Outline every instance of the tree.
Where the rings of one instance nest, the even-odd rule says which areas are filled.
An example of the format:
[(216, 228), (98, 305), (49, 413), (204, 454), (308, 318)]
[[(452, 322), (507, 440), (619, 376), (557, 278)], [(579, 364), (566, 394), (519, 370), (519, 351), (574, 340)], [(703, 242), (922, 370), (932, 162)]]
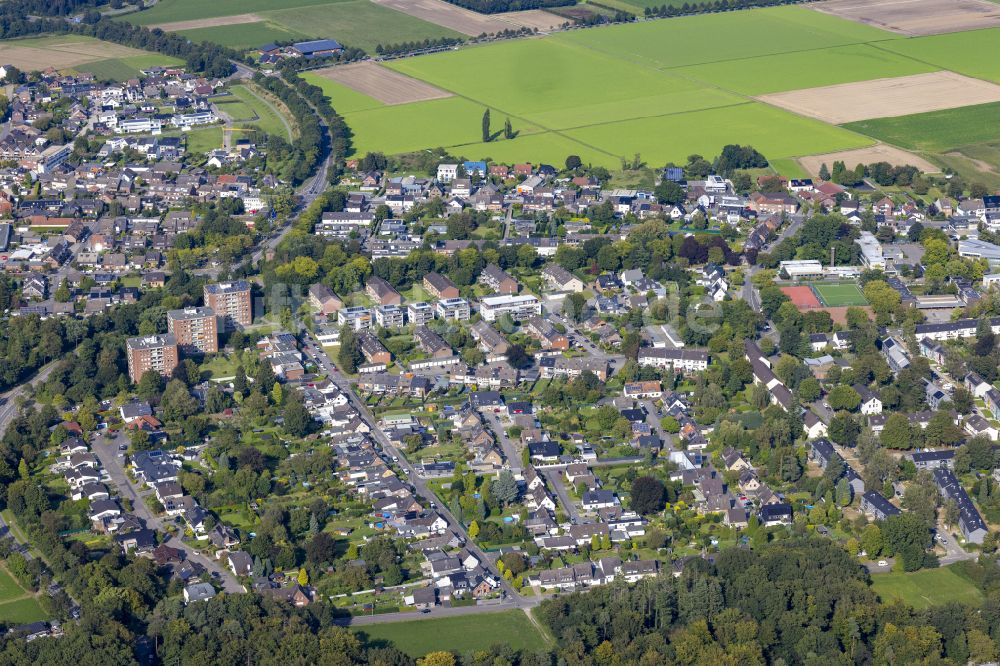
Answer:
[(831, 177), (829, 169), (826, 163), (822, 163), (818, 174), (819, 178), (825, 181), (830, 181)]
[(857, 410), (860, 404), (861, 397), (856, 390), (849, 386), (845, 385), (838, 385), (831, 390), (828, 395), (827, 400), (831, 408), (836, 411), (846, 410), (851, 411)]
[(452, 653), (445, 651), (435, 651), (427, 654), (422, 658), (416, 660), (417, 666), (456, 666), (456, 661), (455, 657)]
[(480, 532), (480, 529), (477, 521), (473, 520), (470, 524), (468, 529), (469, 537), (475, 539)]
[(509, 469), (504, 469), (490, 486), (490, 490), (495, 500), (503, 506), (506, 506), (514, 502), (518, 496), (518, 485), (512, 473)]
[(668, 180), (664, 180), (655, 186), (654, 193), (659, 203), (673, 205), (683, 203), (686, 198), (686, 194), (683, 189), (678, 183)]
[(883, 446), (893, 449), (906, 450), (913, 448), (914, 444), (914, 432), (908, 418), (904, 415), (898, 412), (893, 412), (888, 416), (881, 434), (880, 440)]
[(861, 535), (861, 547), (866, 553), (871, 560), (880, 555), (884, 547), (884, 539), (881, 530), (877, 524), (871, 523), (864, 528)]
[(491, 139), (491, 132), (490, 109), (485, 109), (482, 119), (482, 142), (487, 144)]
[(565, 161), (566, 170), (573, 171), (580, 168), (582, 165), (582, 161), (580, 157), (576, 155), (568, 155)]
[(918, 515), (906, 512), (899, 515), (891, 516), (884, 521), (881, 528), (885, 539), (885, 548), (889, 555), (899, 557), (905, 571), (915, 571), (923, 565), (925, 551), (931, 544), (931, 534), (927, 525)]
[(293, 436), (303, 437), (314, 431), (317, 423), (303, 403), (299, 393), (296, 392), (288, 397), (287, 403), (283, 410), (284, 426), (286, 431)]
[(504, 130), (504, 138), (508, 140), (513, 139), (515, 135), (514, 134), (511, 123), (509, 117), (505, 119)]
[(800, 400), (805, 403), (809, 403), (818, 399), (821, 394), (821, 389), (818, 380), (812, 377), (807, 377), (800, 382), (797, 390)]
[(68, 279), (64, 277), (53, 296), (56, 302), (65, 303), (69, 301), (71, 297), (71, 294), (69, 286)]
[(963, 431), (954, 423), (951, 416), (948, 412), (938, 411), (931, 418), (924, 432), (925, 439), (925, 443), (930, 446), (954, 446), (964, 439)]
[(162, 415), (169, 421), (179, 421), (195, 414), (199, 411), (199, 404), (197, 399), (190, 393), (188, 388), (182, 381), (175, 379), (168, 383), (163, 393), (161, 404)]
[(631, 508), (638, 513), (645, 515), (658, 512), (664, 508), (666, 499), (666, 488), (660, 480), (649, 476), (636, 477), (631, 486)]
[(298, 572), (297, 581), (300, 586), (305, 587), (309, 582), (309, 576), (307, 571), (305, 567), (301, 567)]

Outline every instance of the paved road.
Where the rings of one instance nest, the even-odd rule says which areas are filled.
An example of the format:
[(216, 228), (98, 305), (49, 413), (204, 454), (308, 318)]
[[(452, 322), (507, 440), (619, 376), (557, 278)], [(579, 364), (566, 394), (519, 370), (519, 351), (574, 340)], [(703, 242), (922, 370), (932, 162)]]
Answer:
[(537, 470), (539, 474), (543, 476), (554, 491), (572, 523), (578, 523), (580, 516), (579, 512), (575, 503), (569, 495), (562, 478), (562, 470), (548, 469), (543, 470)]
[(978, 560), (978, 554), (974, 552), (967, 552), (959, 545), (954, 533), (957, 530), (946, 530), (943, 523), (939, 522), (936, 531), (936, 535), (941, 535), (948, 543), (942, 543), (935, 538), (935, 543), (946, 551), (945, 555), (938, 558), (942, 567), (951, 564), (961, 561)]
[(492, 430), (500, 444), (508, 465), (512, 472), (516, 474), (520, 473), (522, 469), (520, 444), (513, 441), (508, 435), (499, 414), (490, 411), (485, 414), (486, 420), (491, 430)]
[(669, 452), (674, 449), (672, 435), (663, 430), (660, 424), (660, 420), (658, 411), (653, 401), (648, 399), (640, 402), (646, 411), (646, 417), (645, 422), (651, 429), (653, 434), (657, 435), (663, 443), (663, 449)]
[(208, 572), (216, 574), (227, 593), (242, 593), (247, 592), (231, 572), (216, 561), (206, 557), (180, 539), (166, 532), (164, 518), (153, 513), (143, 499), (145, 495), (150, 495), (149, 491), (143, 491), (130, 480), (124, 469), (124, 458), (120, 458), (118, 449), (119, 445), (128, 443), (128, 438), (121, 432), (117, 437), (111, 440), (103, 439), (93, 444), (92, 449), (100, 461), (103, 468), (107, 471), (113, 485), (117, 487), (119, 494), (131, 501), (134, 514), (145, 522), (147, 528), (155, 530), (167, 537), (164, 541), (167, 545), (184, 551), (188, 560), (203, 565)]
[(359, 413), (362, 419), (371, 429), (370, 435), (386, 454), (398, 459), (398, 464), (406, 473), (417, 495), (437, 504), (437, 511), (449, 524), (449, 528), (466, 540), (466, 548), (481, 562), (483, 567), (500, 580), (504, 592), (516, 607), (523, 607), (533, 605), (528, 598), (521, 595), (501, 575), (495, 564), (468, 534), (464, 525), (455, 519), (447, 507), (420, 476), (402, 453), (397, 450), (378, 426), (377, 422), (365, 403), (358, 398), (349, 380), (335, 367), (311, 332), (305, 330), (303, 335), (307, 335), (312, 351), (318, 351), (315, 357), (326, 374), (347, 397), (350, 403)]
[(0, 395), (0, 437), (3, 436), (11, 420), (17, 415), (18, 410), (17, 401), (18, 397), (26, 393), (26, 388), (36, 382), (44, 381), (56, 366), (56, 362), (51, 362), (44, 366), (29, 379), (24, 383)]

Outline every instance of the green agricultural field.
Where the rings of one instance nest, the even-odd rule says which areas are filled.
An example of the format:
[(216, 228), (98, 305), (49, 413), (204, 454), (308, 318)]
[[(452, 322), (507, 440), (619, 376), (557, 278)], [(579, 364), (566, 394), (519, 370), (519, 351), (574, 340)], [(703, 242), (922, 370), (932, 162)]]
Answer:
[(207, 41), (231, 48), (238, 49), (247, 49), (256, 48), (271, 42), (286, 41), (300, 41), (308, 39), (309, 35), (298, 32), (271, 21), (260, 21), (258, 22), (199, 28), (179, 31), (178, 33), (195, 42)]
[(356, 632), (367, 634), (369, 641), (388, 641), (412, 657), (419, 658), (433, 650), (447, 650), (461, 654), (488, 647), (495, 643), (502, 643), (512, 648), (536, 652), (548, 648), (549, 640), (521, 610), (511, 610), (506, 612), (470, 615), (374, 625), (358, 628)]
[(931, 152), (944, 152), (962, 146), (1000, 140), (1000, 102), (897, 117), (866, 120), (848, 124), (843, 127), (907, 149)]
[(957, 572), (953, 567), (933, 568), (910, 573), (896, 572), (872, 574), (872, 588), (887, 604), (899, 600), (918, 609), (926, 608), (930, 606), (952, 602), (975, 604), (981, 603), (984, 597), (982, 591), (971, 581)]
[(332, 37), (347, 45), (373, 53), (378, 44), (389, 44), (445, 37), (460, 38), (462, 34), (366, 0), (351, 0), (322, 6), (302, 7), (267, 12), (265, 16), (272, 21), (288, 29), (317, 38)]
[(881, 43), (878, 47), (927, 63), (973, 77), (986, 79), (1000, 83), (1000, 28), (995, 28), (899, 40)]
[(668, 161), (683, 162), (687, 156), (695, 153), (710, 156), (717, 155), (725, 144), (735, 143), (752, 145), (767, 157), (776, 159), (844, 150), (874, 144), (872, 140), (842, 129), (758, 103), (752, 102), (737, 106), (594, 126), (565, 132), (568, 137), (609, 153), (626, 157), (639, 153), (648, 164), (660, 164)]
[(675, 70), (678, 74), (747, 95), (760, 95), (791, 90), (856, 82), (879, 78), (899, 77), (936, 71), (940, 68), (865, 44), (853, 44), (803, 52), (768, 55), (740, 60), (738, 64), (730, 61), (691, 66)]
[(696, 110), (739, 102), (738, 97), (663, 73), (646, 66), (639, 66), (569, 43), (550, 38), (542, 40), (512, 41), (483, 47), (389, 62), (389, 67), (517, 116), (551, 129), (560, 129), (666, 113)]
[(323, 76), (313, 71), (308, 71), (300, 74), (306, 81), (321, 88), (325, 94), (329, 98), (334, 109), (343, 114), (383, 107), (382, 102)]
[(283, 117), (280, 110), (267, 100), (259, 95), (251, 88), (241, 85), (230, 87), (230, 92), (259, 117), (252, 124), (269, 134), (280, 136), (288, 140), (292, 140), (291, 121)]
[(883, 40), (900, 39), (899, 35), (799, 7), (786, 6), (774, 8), (703, 15), (563, 33), (553, 36), (555, 40), (576, 44), (635, 62), (663, 68), (678, 67), (729, 60), (741, 60), (757, 56), (804, 51)]
[(126, 15), (127, 20), (138, 25), (150, 25), (207, 18), (223, 17), (248, 13), (257, 13), (271, 10), (333, 4), (338, 0), (215, 0), (209, 3), (202, 0), (160, 0), (157, 4), (148, 10)]
[(819, 297), (823, 305), (831, 307), (858, 306), (868, 305), (868, 301), (858, 286), (854, 284), (826, 285), (822, 284), (814, 284), (812, 287)]

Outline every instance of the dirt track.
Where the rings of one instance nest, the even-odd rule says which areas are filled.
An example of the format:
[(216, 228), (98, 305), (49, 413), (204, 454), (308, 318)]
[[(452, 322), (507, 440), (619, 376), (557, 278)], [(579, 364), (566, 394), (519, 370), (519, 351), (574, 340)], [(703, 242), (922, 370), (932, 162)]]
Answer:
[(929, 35), (1000, 26), (1000, 4), (984, 0), (826, 0), (822, 2), (805, 5), (815, 10), (857, 22), (907, 35)]
[(252, 13), (242, 14), (222, 17), (218, 17), (172, 22), (149, 26), (151, 28), (159, 28), (165, 31), (169, 32), (221, 26), (254, 23), (263, 21), (264, 19), (258, 15)]
[(342, 84), (352, 89), (389, 105), (394, 105), (449, 97), (453, 94), (422, 81), (405, 75), (372, 62), (362, 62), (316, 70), (319, 75)]
[(790, 91), (761, 96), (760, 101), (833, 124), (840, 124), (874, 118), (899, 116), (1000, 101), (1000, 86), (984, 81), (945, 71)]
[(808, 156), (799, 158), (798, 162), (813, 176), (818, 176), (821, 166), (825, 163), (830, 169), (834, 161), (842, 161), (851, 169), (857, 164), (870, 164), (878, 162), (887, 162), (895, 166), (913, 165), (925, 173), (935, 173), (940, 171), (939, 167), (916, 154), (897, 148), (882, 144), (871, 147), (825, 154)]

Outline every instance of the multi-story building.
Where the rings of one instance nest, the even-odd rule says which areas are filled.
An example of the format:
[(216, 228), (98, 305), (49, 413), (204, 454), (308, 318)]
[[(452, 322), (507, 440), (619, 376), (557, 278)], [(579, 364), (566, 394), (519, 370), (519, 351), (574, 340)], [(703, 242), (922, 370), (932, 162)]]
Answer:
[(654, 348), (646, 347), (639, 350), (637, 361), (639, 365), (646, 365), (664, 368), (668, 367), (676, 371), (701, 371), (707, 369), (709, 361), (709, 356), (707, 352), (692, 350), (680, 350), (661, 348)]
[(204, 304), (215, 312), (219, 319), (220, 332), (225, 332), (251, 325), (253, 316), (251, 290), (249, 283), (245, 281), (237, 281), (225, 283), (206, 284), (204, 288)]
[(437, 299), (442, 299), (457, 298), (459, 295), (459, 291), (456, 285), (447, 277), (435, 272), (431, 272), (424, 276), (423, 282), (423, 286), (425, 290)]
[(405, 309), (398, 305), (380, 305), (375, 310), (375, 316), (378, 326), (385, 328), (399, 328), (405, 325)]
[(414, 302), (408, 304), (406, 308), (406, 313), (409, 323), (419, 326), (433, 320), (435, 316), (434, 306), (426, 302)]
[(540, 341), (545, 348), (564, 351), (569, 349), (569, 343), (568, 338), (565, 334), (558, 331), (551, 322), (539, 316), (529, 318), (525, 327), (525, 331), (530, 335)]
[(190, 307), (184, 309), (167, 311), (167, 318), (168, 332), (174, 336), (179, 347), (187, 353), (218, 353), (218, 319), (213, 309), (209, 307)]
[(368, 362), (374, 364), (387, 364), (391, 362), (391, 354), (374, 333), (369, 330), (365, 330), (358, 334), (358, 342), (362, 352)]
[(367, 280), (366, 287), (366, 292), (374, 301), (380, 305), (400, 305), (402, 301), (401, 295), (385, 280), (376, 276), (372, 276)]
[(328, 286), (318, 283), (310, 286), (308, 293), (310, 305), (319, 313), (326, 315), (335, 314), (344, 304)]
[(511, 276), (495, 264), (489, 264), (480, 275), (479, 282), (488, 287), (498, 294), (512, 295), (517, 293), (519, 286), (517, 281)]
[(372, 318), (371, 310), (363, 306), (355, 306), (344, 308), (338, 311), (338, 323), (341, 325), (348, 324), (355, 330), (367, 329), (371, 326)]
[(471, 316), (471, 309), (467, 300), (462, 298), (455, 298), (451, 299), (446, 299), (438, 301), (436, 305), (436, 311), (438, 318), (446, 320), (468, 320)]
[(486, 297), (481, 300), (480, 311), (484, 320), (489, 321), (495, 321), (504, 314), (509, 314), (515, 321), (522, 321), (541, 314), (541, 303), (535, 296), (529, 295), (501, 295), (503, 296)]
[(138, 383), (145, 372), (152, 370), (166, 377), (170, 375), (179, 363), (177, 339), (171, 334), (129, 338), (126, 343), (129, 374), (133, 383)]

